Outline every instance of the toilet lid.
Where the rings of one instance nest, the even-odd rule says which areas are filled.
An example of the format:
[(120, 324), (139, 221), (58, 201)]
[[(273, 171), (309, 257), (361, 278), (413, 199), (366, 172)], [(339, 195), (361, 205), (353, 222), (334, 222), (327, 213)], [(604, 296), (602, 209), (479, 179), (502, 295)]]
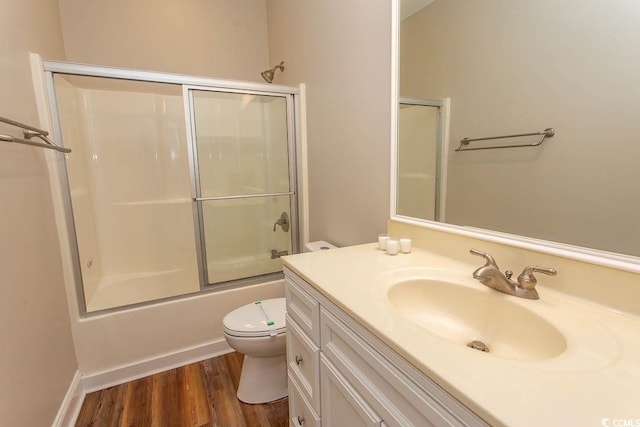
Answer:
[(285, 332), (285, 319), (286, 305), (285, 298), (275, 298), (266, 300), (258, 301), (240, 307), (227, 314), (223, 319), (224, 331), (229, 335), (242, 337), (259, 336), (268, 336), (274, 334), (280, 334)]

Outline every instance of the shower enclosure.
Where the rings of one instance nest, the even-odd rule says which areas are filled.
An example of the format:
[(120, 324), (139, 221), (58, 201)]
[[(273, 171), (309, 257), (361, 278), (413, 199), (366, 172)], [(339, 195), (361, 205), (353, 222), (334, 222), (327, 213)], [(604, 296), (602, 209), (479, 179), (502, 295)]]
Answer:
[(84, 312), (93, 312), (204, 291), (272, 280), (282, 272), (280, 256), (298, 251), (294, 108), (297, 88), (52, 62), (44, 62), (56, 138), (72, 150), (61, 162), (69, 232), (80, 304)]

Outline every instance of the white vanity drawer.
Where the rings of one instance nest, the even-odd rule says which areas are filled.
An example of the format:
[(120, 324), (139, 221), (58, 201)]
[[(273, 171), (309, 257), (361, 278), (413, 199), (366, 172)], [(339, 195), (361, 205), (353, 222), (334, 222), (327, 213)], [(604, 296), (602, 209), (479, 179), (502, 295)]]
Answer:
[(319, 381), (319, 348), (309, 339), (296, 322), (287, 315), (287, 368), (290, 375), (296, 379), (302, 393), (318, 414), (320, 410)]
[(284, 268), (285, 273), (286, 287), (285, 291), (286, 295), (287, 313), (300, 327), (315, 344), (319, 346), (319, 302), (308, 293), (305, 289), (311, 287), (302, 280), (302, 279), (286, 268)]
[[(322, 306), (321, 313), (321, 348), (323, 357), (327, 357), (389, 426), (487, 426), (480, 418), (405, 361), (388, 349), (384, 355), (376, 349), (383, 348), (384, 344), (342, 312), (339, 318)], [(413, 372), (412, 378), (407, 372)]]
[(295, 379), (289, 374), (288, 380), (289, 400), (289, 425), (292, 427), (320, 427), (321, 425), (320, 420), (316, 412), (311, 407), (307, 400), (304, 397)]

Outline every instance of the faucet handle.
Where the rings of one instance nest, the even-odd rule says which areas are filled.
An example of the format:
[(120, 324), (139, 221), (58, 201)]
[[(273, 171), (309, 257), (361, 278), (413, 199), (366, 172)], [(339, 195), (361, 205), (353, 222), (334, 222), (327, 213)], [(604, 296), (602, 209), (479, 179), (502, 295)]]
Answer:
[(286, 211), (282, 211), (280, 218), (276, 220), (273, 226), (273, 232), (275, 232), (278, 225), (280, 225), (282, 229), (284, 232), (288, 232), (290, 223), (289, 222), (289, 217)]
[(497, 269), (499, 269), (495, 260), (490, 254), (479, 251), (475, 249), (470, 249), (470, 253), (474, 255), (483, 257), (486, 261), (485, 267), (490, 266), (494, 267)]
[(522, 272), (518, 277), (518, 282), (521, 288), (528, 289), (533, 289), (537, 283), (537, 280), (533, 273), (536, 272), (542, 273), (553, 276), (557, 274), (556, 270), (552, 268), (547, 268), (531, 265), (524, 268)]

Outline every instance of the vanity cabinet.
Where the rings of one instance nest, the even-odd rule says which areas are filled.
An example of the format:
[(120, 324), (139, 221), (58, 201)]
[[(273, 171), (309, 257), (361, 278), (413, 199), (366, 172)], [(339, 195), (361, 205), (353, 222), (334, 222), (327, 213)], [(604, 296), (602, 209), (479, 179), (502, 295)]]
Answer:
[(285, 269), (287, 308), (287, 354), (290, 391), (290, 425), (299, 427), (312, 425), (325, 427), (340, 426), (487, 426), (485, 422), (403, 358), (382, 341), (288, 268)]
[(286, 293), (287, 312), (286, 316), (287, 332), (286, 338), (287, 350), (287, 370), (289, 385), (289, 417), (291, 426), (320, 426), (320, 355), (319, 340), (320, 334), (319, 301), (302, 288), (299, 279), (287, 278)]

